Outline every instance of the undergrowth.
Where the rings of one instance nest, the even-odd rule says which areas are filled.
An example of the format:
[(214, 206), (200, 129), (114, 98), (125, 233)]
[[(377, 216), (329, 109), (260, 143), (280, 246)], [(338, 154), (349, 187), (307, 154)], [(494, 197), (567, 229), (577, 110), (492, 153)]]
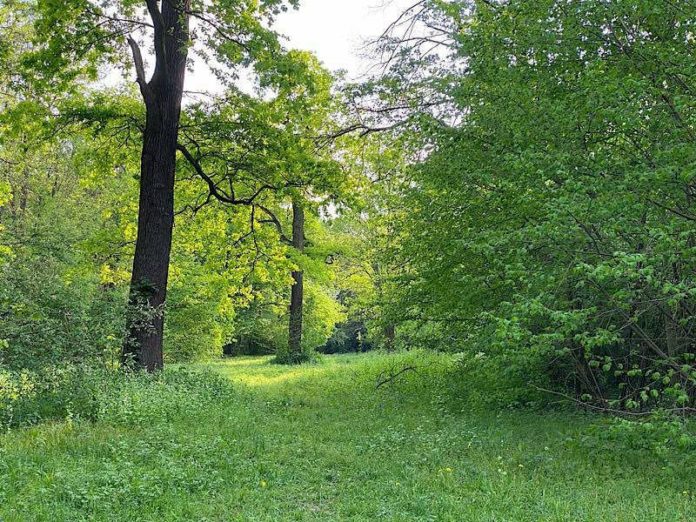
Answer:
[(159, 376), (85, 373), (80, 376), (90, 407), (80, 411), (77, 399), (70, 402), (73, 413), (63, 419), (9, 431), (0, 438), (0, 520), (144, 520), (418, 520), (517, 521), (614, 520), (669, 521), (694, 519), (696, 483), (692, 472), (696, 459), (689, 423), (671, 417), (653, 418), (640, 423), (550, 409), (514, 407), (484, 409), (475, 397), (469, 410), (464, 388), (452, 388), (462, 366), (456, 357), (428, 352), (323, 357), (317, 364), (287, 367), (270, 363), (270, 358), (235, 358), (207, 365), (170, 367)]

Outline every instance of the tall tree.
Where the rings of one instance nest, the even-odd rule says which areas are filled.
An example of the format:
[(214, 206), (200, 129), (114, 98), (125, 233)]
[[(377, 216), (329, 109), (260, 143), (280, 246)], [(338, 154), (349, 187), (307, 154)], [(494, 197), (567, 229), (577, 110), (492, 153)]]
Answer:
[[(229, 83), (236, 79), (238, 66), (251, 66), (261, 61), (272, 63), (273, 53), (279, 49), (277, 37), (268, 27), (274, 16), (289, 5), (296, 5), (296, 0), (215, 0), (208, 2), (189, 0), (147, 0), (140, 2), (125, 0), (105, 4), (97, 1), (71, 0), (64, 2), (41, 0), (34, 5), (35, 41), (22, 62), (25, 79), (45, 91), (63, 92), (80, 84), (75, 80), (94, 79), (100, 66), (117, 62), (127, 66), (125, 47), (129, 46), (146, 112), (142, 146), (138, 230), (131, 282), (130, 301), (131, 307), (123, 349), (123, 360), (153, 372), (163, 366), (162, 342), (174, 213), (174, 184), (181, 109), (189, 49), (204, 57), (207, 63), (213, 63), (220, 82)], [(138, 41), (149, 40), (154, 51), (154, 67), (151, 77), (147, 80), (146, 65)], [(189, 28), (190, 19), (196, 19), (197, 38), (193, 39)]]
[[(267, 94), (266, 99), (257, 99), (231, 88), (220, 100), (192, 107), (187, 113), (187, 121), (180, 148), (194, 174), (207, 182), (208, 190), (200, 194), (190, 207), (196, 210), (214, 201), (230, 206), (251, 206), (248, 234), (243, 237), (257, 245), (258, 224), (270, 225), (276, 229), (282, 242), (294, 248), (293, 257), (301, 262), (304, 245), (304, 223), (309, 199), (315, 208), (328, 201), (346, 200), (349, 177), (335, 157), (336, 143), (324, 137), (333, 130), (337, 99), (332, 92), (332, 78), (311, 54), (298, 50), (279, 55), (261, 71), (259, 87)], [(279, 349), (279, 361), (293, 363), (304, 359), (305, 352), (302, 341), (302, 305), (304, 290), (302, 269), (297, 268), (292, 271), (292, 281), (289, 336), (288, 346)], [(292, 201), (292, 216), (290, 220), (281, 215), (288, 208), (287, 201)], [(285, 228), (292, 220), (292, 234), (285, 234)]]
[[(163, 367), (163, 337), (164, 319), (163, 308), (166, 297), (174, 217), (174, 185), (179, 124), (189, 43), (189, 24), (191, 0), (179, 0), (163, 1), (161, 11), (155, 0), (146, 1), (154, 29), (155, 65), (151, 79), (147, 81), (140, 49), (133, 38), (127, 38), (133, 54), (138, 83), (146, 109), (146, 118), (141, 159), (140, 193), (137, 235), (131, 280), (129, 303), (131, 310), (124, 342), (122, 360), (123, 364), (134, 364), (152, 371)], [(146, 317), (137, 317), (144, 313)]]

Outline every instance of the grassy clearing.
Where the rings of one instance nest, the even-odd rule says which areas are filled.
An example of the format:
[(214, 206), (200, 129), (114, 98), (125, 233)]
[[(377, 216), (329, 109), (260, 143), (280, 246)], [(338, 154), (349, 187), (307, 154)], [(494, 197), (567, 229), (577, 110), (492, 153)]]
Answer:
[[(271, 365), (266, 358), (243, 358), (207, 365), (232, 381), (232, 393), (219, 393), (215, 387), (186, 403), (186, 395), (161, 387), (120, 402), (97, 423), (67, 422), (12, 432), (0, 438), (0, 520), (300, 520), (607, 521), (684, 521), (696, 519), (694, 455), (682, 455), (674, 463), (655, 453), (633, 450), (590, 434), (597, 418), (557, 413), (507, 412), (489, 415), (470, 412), (449, 399), (449, 357), (416, 352), (408, 354), (326, 357), (320, 364), (293, 368)], [(402, 374), (394, 383), (374, 388), (380, 377), (410, 364), (419, 370)]]

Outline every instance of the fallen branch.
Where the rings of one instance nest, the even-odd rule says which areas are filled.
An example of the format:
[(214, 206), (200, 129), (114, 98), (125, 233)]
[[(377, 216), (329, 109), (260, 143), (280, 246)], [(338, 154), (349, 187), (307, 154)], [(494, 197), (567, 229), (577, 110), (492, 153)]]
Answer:
[(395, 373), (391, 373), (388, 377), (379, 380), (379, 378), (383, 376), (384, 372), (380, 373), (376, 387), (377, 390), (384, 385), (392, 382), (401, 375), (409, 371), (416, 371), (417, 373), (417, 368), (413, 366), (408, 366)]

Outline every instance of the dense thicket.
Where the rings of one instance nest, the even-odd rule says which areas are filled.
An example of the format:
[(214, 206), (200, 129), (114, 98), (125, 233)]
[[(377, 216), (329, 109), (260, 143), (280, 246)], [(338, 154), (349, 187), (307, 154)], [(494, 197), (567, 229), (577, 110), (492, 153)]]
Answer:
[[(696, 9), (690, 2), (520, 1), (501, 2), (420, 2), (407, 19), (422, 27), (402, 35), (397, 24), (385, 49), (392, 51), (391, 75), (413, 78), (414, 89), (438, 92), (449, 111), (420, 111), (409, 116), (427, 136), (428, 157), (407, 169), (393, 229), (399, 232), (399, 248), (390, 252), (397, 275), (392, 280), (391, 314), (401, 318), (400, 337), (476, 353), (477, 359), (466, 370), (494, 379), (553, 388), (604, 408), (689, 407), (695, 396), (696, 310), (696, 171), (696, 86), (694, 52)], [(416, 67), (432, 69), (425, 76)]]

